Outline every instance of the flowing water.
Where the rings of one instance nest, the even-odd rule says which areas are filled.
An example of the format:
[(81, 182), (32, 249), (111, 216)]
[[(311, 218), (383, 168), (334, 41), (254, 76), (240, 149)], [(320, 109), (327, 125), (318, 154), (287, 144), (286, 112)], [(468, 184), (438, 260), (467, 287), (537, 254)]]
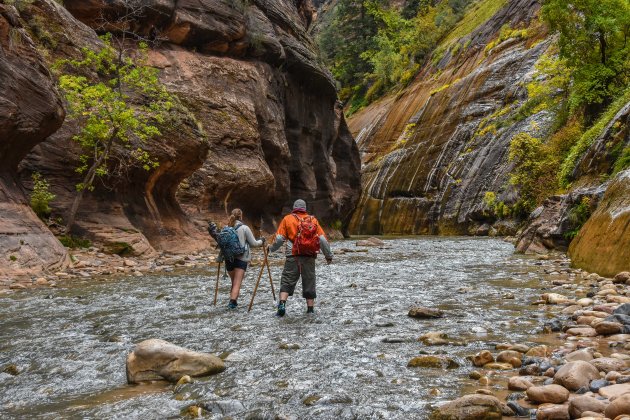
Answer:
[[(304, 300), (296, 297), (289, 299), (286, 318), (276, 318), (269, 284), (262, 281), (252, 312), (246, 310), (258, 269), (256, 265), (248, 272), (236, 312), (227, 310), (228, 281), (222, 280), (219, 306), (211, 306), (216, 268), (201, 272), (67, 282), (56, 289), (31, 289), (0, 298), (0, 367), (15, 363), (21, 374), (0, 373), (0, 418), (177, 418), (185, 407), (196, 404), (211, 410), (209, 417), (261, 418), (426, 418), (434, 404), (457, 397), (469, 380), (470, 364), (464, 357), (497, 342), (527, 342), (545, 320), (546, 313), (533, 310), (530, 303), (540, 292), (540, 262), (514, 255), (512, 245), (492, 238), (422, 238), (386, 240), (386, 248), (339, 255), (330, 267), (318, 262), (318, 303), (316, 315), (305, 315)], [(126, 385), (125, 358), (137, 341), (157, 337), (191, 349), (226, 356), (226, 372), (178, 387), (161, 382), (137, 386)], [(447, 354), (462, 364), (460, 368), (448, 370), (407, 368), (407, 361), (423, 352)], [(426, 347), (416, 339), (428, 331), (443, 331), (467, 345)], [(409, 307), (416, 304), (443, 309), (447, 316), (434, 320), (418, 320), (407, 317)], [(272, 260), (272, 271), (278, 290), (282, 259)], [(337, 242), (333, 247), (355, 249), (353, 242)], [(279, 349), (282, 343), (299, 345), (299, 349)], [(516, 299), (503, 299), (505, 293), (513, 293)]]

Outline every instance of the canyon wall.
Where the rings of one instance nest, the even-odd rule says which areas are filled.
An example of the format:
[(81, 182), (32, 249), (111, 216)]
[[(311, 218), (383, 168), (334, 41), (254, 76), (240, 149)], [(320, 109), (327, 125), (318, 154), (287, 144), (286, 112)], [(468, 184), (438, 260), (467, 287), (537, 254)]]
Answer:
[[(29, 106), (14, 110), (0, 105), (0, 121), (25, 121), (22, 128), (0, 123), (4, 138), (15, 137), (15, 141), (2, 144), (3, 180), (2, 206), (18, 202), (33, 224), (26, 226), (23, 233), (0, 232), (0, 241), (24, 240), (20, 235), (32, 235), (38, 229), (56, 251), (45, 261), (59, 263), (66, 252), (26, 205), (33, 172), (43, 175), (56, 197), (51, 203), (53, 229), (66, 218), (80, 178), (74, 170), (82, 152), (72, 138), (79, 130), (77, 122), (64, 117), (63, 105), (48, 69), (59, 58), (78, 58), (81, 47), (100, 48), (99, 34), (109, 30), (118, 36), (124, 31), (149, 42), (149, 63), (160, 70), (160, 80), (183, 106), (172, 114), (160, 137), (142, 145), (160, 165), (149, 172), (134, 164), (98, 183), (94, 192), (86, 193), (72, 234), (89, 239), (108, 250), (125, 243), (134, 254), (149, 256), (161, 251), (184, 253), (197, 251), (211, 246), (204, 228), (208, 218), (223, 222), (232, 208), (242, 207), (250, 224), (269, 232), (296, 198), (303, 198), (325, 226), (346, 222), (357, 200), (360, 186), (360, 162), (358, 150), (338, 103), (334, 81), (320, 61), (314, 43), (306, 33), (314, 12), (308, 1), (291, 2), (282, 0), (245, 2), (227, 0), (175, 1), (154, 0), (142, 3), (147, 7), (130, 17), (124, 1), (64, 1), (64, 7), (52, 0), (37, 0), (18, 7), (0, 6), (31, 40), (32, 56), (8, 49), (17, 71), (1, 69), (1, 78), (24, 77), (26, 68), (30, 81), (15, 82), (16, 89), (0, 96), (0, 103), (30, 101), (41, 107), (31, 119)], [(8, 209), (1, 226), (14, 226), (18, 212)], [(115, 159), (127, 159), (129, 151), (121, 147), (114, 151)], [(36, 94), (27, 96), (28, 88)]]
[[(516, 227), (510, 222), (498, 221), (490, 215), (484, 200), (485, 193), (493, 192), (498, 202), (515, 203), (517, 195), (507, 180), (512, 166), (508, 161), (508, 151), (511, 138), (517, 133), (524, 132), (540, 135), (550, 128), (551, 116), (543, 111), (500, 128), (494, 126), (497, 120), (508, 121), (527, 98), (526, 84), (531, 78), (536, 61), (550, 45), (543, 28), (536, 27), (530, 36), (509, 38), (491, 48), (486, 46), (497, 37), (502, 27), (525, 28), (536, 25), (539, 2), (530, 0), (511, 0), (497, 10), (490, 18), (455, 41), (460, 47), (448, 49), (440, 59), (427, 64), (411, 84), (401, 92), (377, 101), (351, 117), (349, 124), (358, 141), (364, 163), (362, 196), (351, 223), (351, 232), (364, 234), (463, 234), (488, 233), (490, 223), (498, 234), (515, 233)], [(467, 14), (460, 26), (470, 19)]]

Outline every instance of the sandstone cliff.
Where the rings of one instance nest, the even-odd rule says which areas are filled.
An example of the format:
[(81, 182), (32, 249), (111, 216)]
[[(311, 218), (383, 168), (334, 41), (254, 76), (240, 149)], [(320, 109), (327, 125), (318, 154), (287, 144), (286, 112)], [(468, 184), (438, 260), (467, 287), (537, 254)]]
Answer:
[(604, 276), (613, 276), (622, 271), (630, 270), (630, 169), (618, 174), (609, 185), (597, 209), (582, 228), (570, 245), (569, 252), (573, 264), (577, 267), (598, 273)]
[[(495, 119), (508, 119), (526, 98), (525, 84), (530, 80), (536, 61), (550, 44), (541, 28), (532, 31), (534, 36), (508, 38), (492, 48), (486, 48), (504, 25), (514, 28), (525, 28), (535, 23), (539, 2), (528, 0), (510, 0), (503, 7), (501, 1), (495, 13), (469, 33), (461, 33), (461, 28), (468, 17), (453, 32), (458, 48), (449, 48), (437, 62), (427, 64), (410, 86), (398, 94), (380, 100), (353, 116), (349, 124), (358, 141), (364, 163), (362, 196), (351, 223), (351, 232), (366, 234), (460, 234), (488, 233), (488, 224), (498, 221), (488, 212), (483, 200), (486, 192), (493, 192), (499, 200), (509, 203), (515, 202), (516, 193), (507, 181), (511, 168), (507, 156), (510, 139), (518, 132), (543, 132), (549, 127), (550, 115), (542, 112), (501, 128), (490, 126)], [(514, 233), (515, 227), (508, 222), (500, 222), (494, 225), (499, 233)]]
[(55, 88), (50, 74), (29, 33), (23, 26), (16, 8), (0, 4), (0, 84), (2, 88), (0, 99), (0, 277), (13, 273), (27, 274), (60, 266), (65, 262), (66, 251), (29, 207), (27, 198), (20, 187), (17, 175), (17, 165), (33, 147), (59, 128), (64, 118), (64, 113), (61, 100)]
[[(75, 122), (63, 119), (61, 101), (47, 69), (57, 58), (75, 57), (82, 46), (99, 47), (98, 33), (105, 31), (120, 33), (123, 20), (124, 29), (151, 40), (150, 63), (161, 70), (160, 79), (185, 107), (163, 131), (163, 136), (145, 146), (160, 166), (151, 172), (132, 167), (103, 181), (93, 193), (87, 194), (77, 219), (76, 233), (108, 248), (127, 243), (136, 254), (152, 255), (157, 251), (190, 252), (210, 246), (203, 227), (207, 218), (225, 218), (226, 210), (240, 206), (253, 224), (269, 231), (295, 198), (307, 199), (311, 210), (326, 224), (347, 219), (358, 198), (360, 179), (358, 150), (337, 103), (334, 81), (318, 59), (316, 49), (306, 32), (313, 14), (308, 2), (265, 1), (251, 3), (223, 0), (145, 2), (148, 7), (131, 19), (123, 19), (125, 1), (64, 1), (64, 7), (52, 0), (36, 0), (19, 8), (3, 5), (3, 51), (14, 68), (0, 69), (0, 80), (15, 84), (15, 89), (1, 95), (0, 103), (18, 103), (14, 108), (0, 106), (2, 136), (3, 188), (2, 205), (17, 203), (33, 222), (18, 236), (3, 226), (14, 227), (18, 212), (12, 208), (5, 211), (0, 241), (19, 241), (37, 231), (50, 241), (48, 263), (60, 261), (65, 251), (25, 205), (24, 187), (29, 190), (31, 173), (39, 172), (49, 181), (56, 198), (51, 204), (54, 218), (66, 216), (79, 178), (71, 169), (77, 165), (80, 151), (71, 138), (78, 130)], [(10, 30), (22, 24), (32, 53), (9, 49)], [(124, 157), (127, 151), (116, 150), (117, 156)], [(24, 121), (23, 128), (11, 123)]]

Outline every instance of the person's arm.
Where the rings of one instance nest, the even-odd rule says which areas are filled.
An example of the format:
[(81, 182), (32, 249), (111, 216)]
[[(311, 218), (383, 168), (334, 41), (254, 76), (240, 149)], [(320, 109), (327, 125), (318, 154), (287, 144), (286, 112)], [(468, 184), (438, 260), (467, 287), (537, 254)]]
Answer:
[(274, 252), (276, 251), (285, 243), (287, 234), (286, 231), (287, 231), (285, 219), (284, 218), (281, 222), (277, 232), (275, 238), (274, 242), (270, 245), (269, 252)]
[(320, 248), (325, 257), (326, 261), (330, 263), (333, 258), (333, 253), (331, 249), (330, 245), (322, 228), (317, 220), (317, 232), (319, 236)]
[(333, 253), (325, 235), (320, 235), (319, 237), (320, 245), (323, 255), (324, 253), (325, 258), (328, 262), (332, 261), (333, 257)]
[(254, 247), (260, 247), (264, 244), (262, 240), (256, 240), (251, 230), (248, 226), (244, 226), (245, 241), (251, 246)]

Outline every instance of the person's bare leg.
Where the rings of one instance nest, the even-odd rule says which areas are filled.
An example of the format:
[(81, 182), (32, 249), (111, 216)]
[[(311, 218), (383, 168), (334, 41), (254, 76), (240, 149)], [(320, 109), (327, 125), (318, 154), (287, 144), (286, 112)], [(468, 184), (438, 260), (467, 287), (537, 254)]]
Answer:
[(288, 300), (289, 294), (286, 292), (280, 292), (279, 299), (280, 301), (284, 301)]
[(306, 299), (307, 306), (311, 307), (314, 306), (314, 299)]
[(245, 271), (239, 268), (235, 268), (233, 273), (232, 280), (232, 287), (230, 295), (230, 299), (237, 300), (239, 295), (242, 282), (244, 277)]

